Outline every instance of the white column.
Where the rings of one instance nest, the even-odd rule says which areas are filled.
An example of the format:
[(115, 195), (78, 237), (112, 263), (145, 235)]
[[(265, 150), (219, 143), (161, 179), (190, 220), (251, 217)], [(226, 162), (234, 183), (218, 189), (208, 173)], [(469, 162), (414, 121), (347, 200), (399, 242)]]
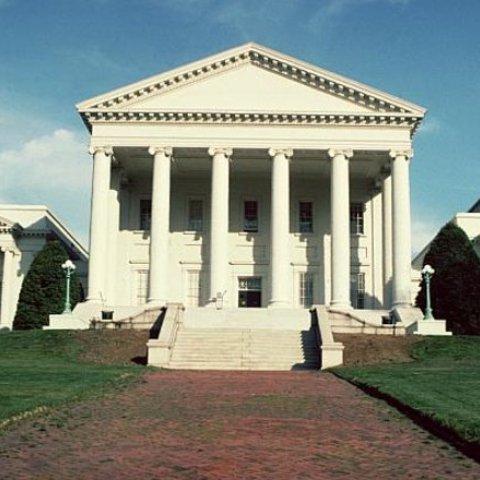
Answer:
[(272, 158), (271, 191), (270, 263), (271, 295), (269, 307), (288, 307), (291, 303), (291, 295), (288, 294), (292, 287), (289, 283), (290, 253), (289, 230), (290, 197), (289, 174), (289, 163), (293, 153), (293, 149), (281, 149), (271, 148), (268, 153)]
[(211, 203), (210, 236), (210, 257), (209, 290), (209, 305), (216, 305), (215, 301), (219, 296), (223, 299), (221, 307), (225, 305), (228, 279), (228, 239), (229, 217), (229, 164), (230, 158), (233, 152), (231, 148), (210, 147), (209, 154), (212, 158)]
[(393, 246), (392, 299), (392, 303), (393, 307), (407, 307), (411, 306), (410, 286), (411, 282), (411, 229), (410, 206), (409, 163), (410, 158), (412, 154), (410, 150), (402, 150), (400, 151), (391, 151), (390, 155), (392, 158), (392, 205), (393, 217), (392, 224)]
[(91, 212), (90, 235), (89, 267), (88, 278), (88, 295), (87, 300), (94, 302), (100, 302), (105, 299), (108, 239), (108, 196), (110, 185), (111, 159), (113, 152), (112, 147), (91, 147), (90, 152), (93, 156), (93, 172), (92, 189)]
[(117, 247), (120, 222), (120, 185), (122, 172), (120, 168), (112, 168), (111, 175), (111, 183), (108, 195), (109, 195), (108, 230), (108, 255), (107, 266), (106, 295), (106, 303), (113, 307), (117, 302), (116, 294), (118, 279), (118, 273), (117, 268), (118, 264), (117, 257)]
[(0, 327), (5, 327), (12, 328), (13, 318), (11, 318), (10, 309), (13, 284), (12, 272), (13, 274), (13, 258), (14, 254), (12, 250), (8, 248), (2, 248), (3, 256), (4, 254), (3, 263), (1, 300), (0, 311), (1, 315), (0, 320)]
[(168, 274), (169, 254), (168, 250), (169, 238), (171, 163), (172, 147), (150, 147), (149, 152), (153, 157), (153, 173), (151, 214), (150, 247), (149, 290), (148, 302), (153, 304), (164, 305), (168, 298)]
[(331, 159), (331, 268), (331, 297), (330, 306), (340, 309), (346, 309), (351, 308), (350, 293), (350, 266), (351, 262), (350, 241), (350, 230), (349, 211), (350, 207), (349, 190), (349, 160), (353, 155), (352, 149), (329, 149), (328, 154)]
[(383, 279), (384, 305), (387, 309), (391, 306), (392, 298), (392, 181), (390, 173), (382, 181), (382, 213), (383, 245)]

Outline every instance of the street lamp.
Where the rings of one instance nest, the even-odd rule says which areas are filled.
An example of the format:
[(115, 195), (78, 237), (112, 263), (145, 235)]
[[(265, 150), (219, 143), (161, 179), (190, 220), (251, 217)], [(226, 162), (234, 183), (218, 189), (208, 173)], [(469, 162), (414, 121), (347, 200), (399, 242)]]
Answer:
[(73, 262), (68, 258), (60, 267), (65, 271), (66, 279), (66, 289), (65, 302), (63, 314), (67, 314), (71, 313), (70, 292), (70, 282), (71, 274), (76, 268)]
[(426, 305), (424, 317), (424, 320), (434, 320), (434, 317), (432, 313), (431, 303), (430, 286), (430, 282), (431, 278), (436, 271), (430, 265), (426, 264), (423, 268), (421, 272), (425, 282)]

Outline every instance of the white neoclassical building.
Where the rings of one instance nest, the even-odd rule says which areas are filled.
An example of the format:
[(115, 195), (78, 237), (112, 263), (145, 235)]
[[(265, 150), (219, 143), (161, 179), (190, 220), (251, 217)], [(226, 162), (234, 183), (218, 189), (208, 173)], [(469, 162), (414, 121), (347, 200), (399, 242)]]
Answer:
[(76, 264), (76, 272), (82, 285), (86, 286), (88, 254), (83, 246), (67, 227), (44, 205), (0, 204), (0, 328), (12, 328), (22, 284), (25, 277), (35, 257), (48, 241), (53, 239), (58, 240), (63, 244), (68, 253), (70, 258)]
[(77, 308), (77, 315), (98, 316), (100, 309), (112, 309), (117, 319), (148, 306), (179, 302), (188, 307), (302, 309), (321, 304), (338, 311), (383, 311), (411, 306), (410, 282), (411, 262), (409, 170), (414, 134), (425, 113), (425, 109), (384, 92), (256, 44), (250, 43), (79, 103), (78, 110), (91, 135), (93, 175), (88, 301)]

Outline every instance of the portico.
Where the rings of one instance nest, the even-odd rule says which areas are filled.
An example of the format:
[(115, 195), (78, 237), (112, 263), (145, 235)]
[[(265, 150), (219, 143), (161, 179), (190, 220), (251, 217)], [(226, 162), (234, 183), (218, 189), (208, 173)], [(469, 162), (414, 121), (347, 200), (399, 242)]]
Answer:
[(251, 295), (262, 307), (279, 308), (309, 307), (309, 303), (322, 303), (338, 310), (402, 307), (410, 306), (410, 219), (409, 168), (412, 136), (425, 112), (421, 107), (254, 44), (249, 44), (79, 104), (78, 109), (92, 134), (93, 178), (88, 301), (117, 309), (174, 302), (219, 308), (246, 306), (240, 303), (240, 286), (259, 289), (260, 295)]

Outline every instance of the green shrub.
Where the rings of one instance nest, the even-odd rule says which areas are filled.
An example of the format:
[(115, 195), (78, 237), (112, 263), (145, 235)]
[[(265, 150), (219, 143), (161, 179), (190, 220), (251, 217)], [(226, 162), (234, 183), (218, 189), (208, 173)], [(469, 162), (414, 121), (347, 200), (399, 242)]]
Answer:
[[(48, 314), (57, 314), (63, 312), (66, 288), (65, 273), (60, 266), (69, 258), (66, 249), (58, 240), (48, 241), (34, 259), (23, 282), (19, 298), (16, 314), (13, 325), (14, 329), (22, 330), (38, 328), (48, 324)], [(72, 309), (81, 298), (81, 291), (80, 282), (74, 272), (71, 278), (71, 299)]]
[[(480, 260), (474, 250), (471, 242), (463, 230), (459, 227), (452, 223), (447, 223), (439, 232), (432, 242), (423, 262), (424, 265), (429, 264), (436, 270), (431, 280), (431, 293), (433, 312), (436, 318), (447, 320), (448, 329), (457, 334), (480, 334)], [(422, 280), (422, 285), (417, 297), (416, 304), (425, 311), (425, 286)]]

